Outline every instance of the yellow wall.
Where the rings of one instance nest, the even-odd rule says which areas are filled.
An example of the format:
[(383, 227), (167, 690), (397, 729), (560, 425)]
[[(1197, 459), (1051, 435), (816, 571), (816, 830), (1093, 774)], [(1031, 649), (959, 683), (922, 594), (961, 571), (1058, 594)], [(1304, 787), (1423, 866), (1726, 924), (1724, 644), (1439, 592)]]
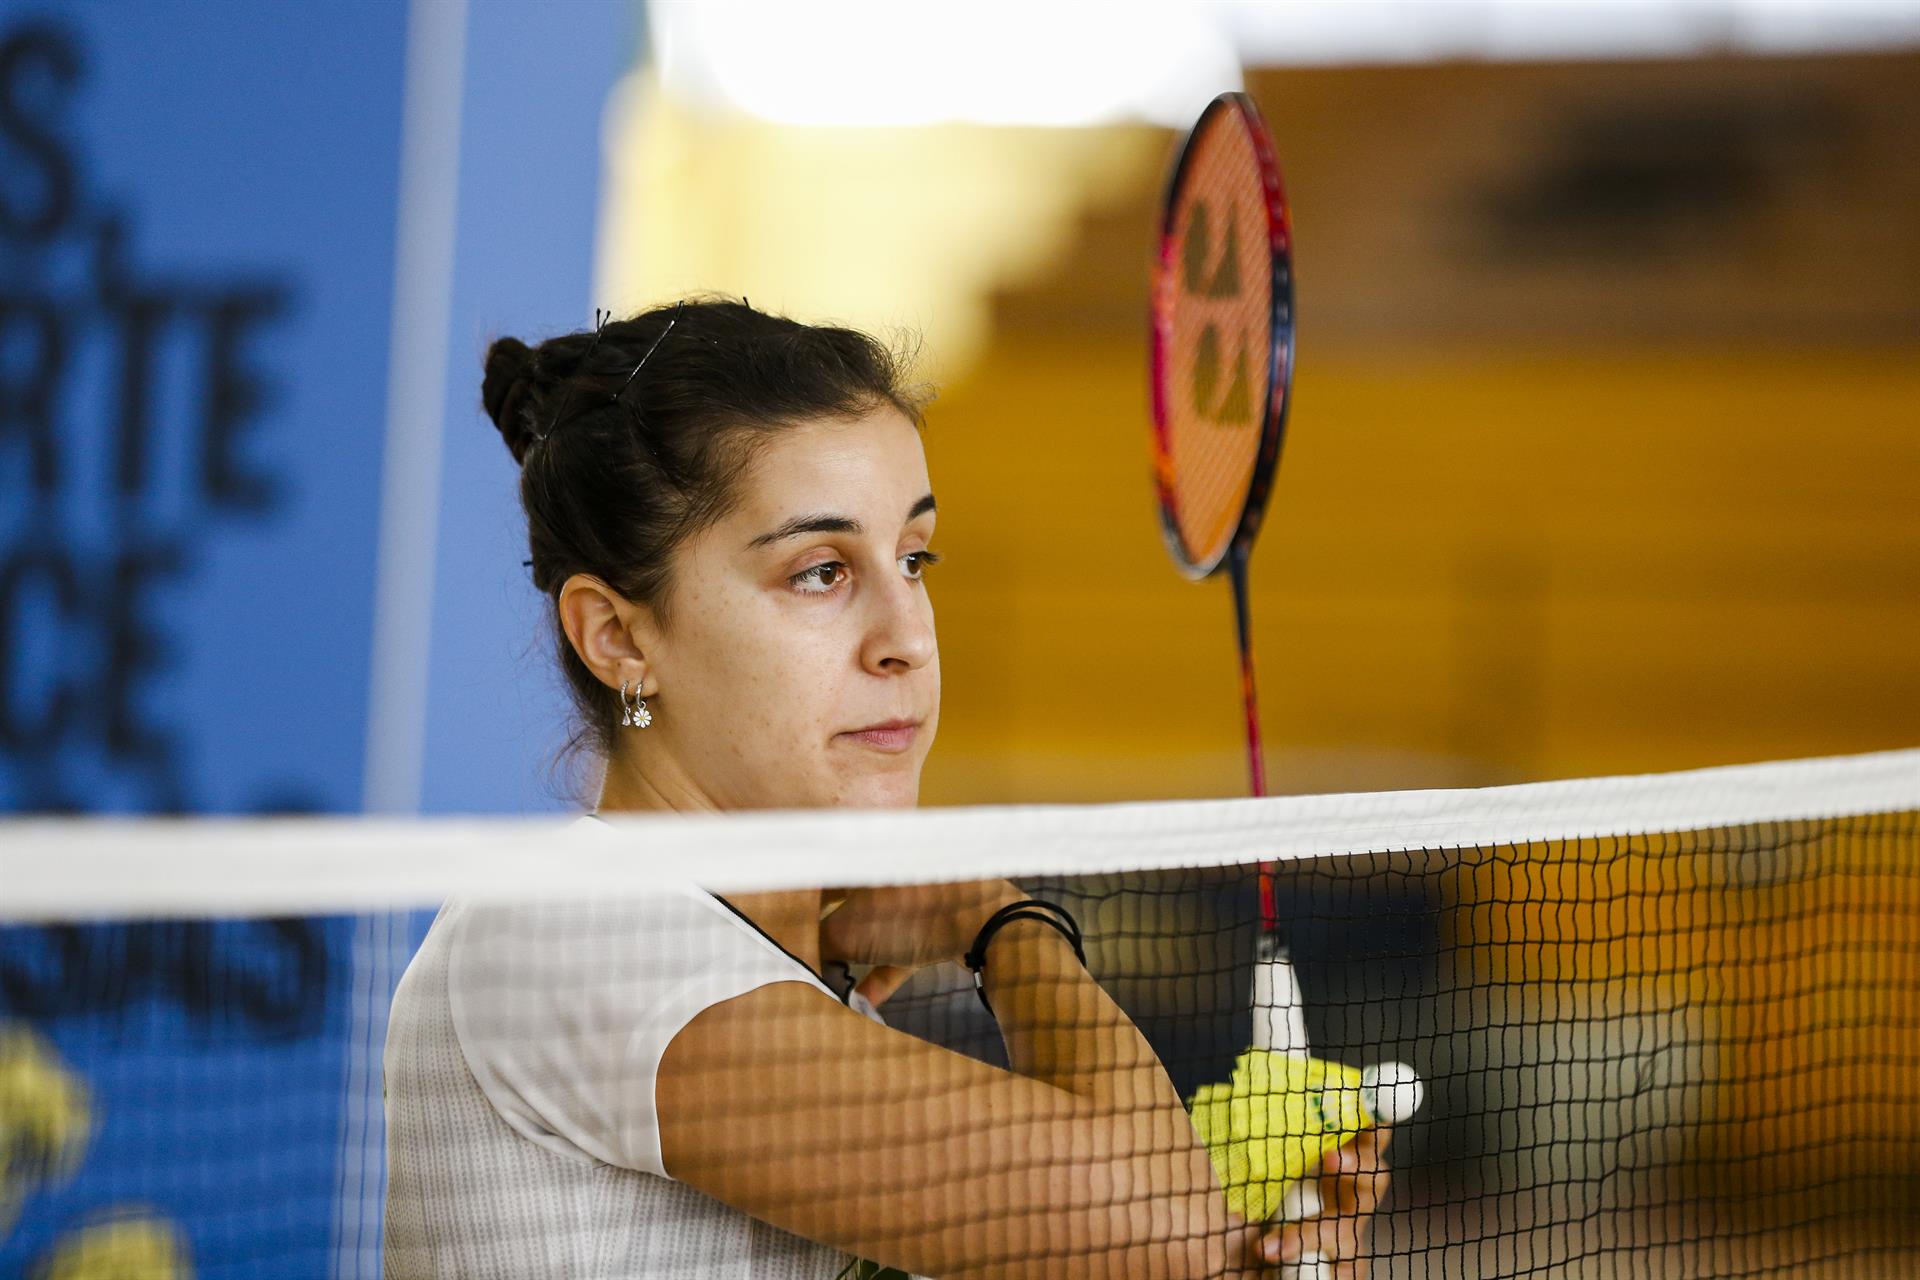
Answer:
[[(1482, 172), (1502, 169), (1549, 99), (1610, 102), (1612, 68), (1446, 68), (1256, 76), (1290, 172), (1300, 243), (1300, 373), (1280, 475), (1253, 568), (1269, 783), (1280, 792), (1457, 785), (1657, 770), (1920, 744), (1920, 191), (1907, 167), (1836, 183), (1833, 157), (1799, 157), (1827, 204), (1793, 188), (1731, 234), (1673, 260), (1654, 252), (1516, 261), (1456, 251)], [(1186, 583), (1161, 549), (1149, 486), (1144, 411), (1144, 253), (1155, 190), (1145, 179), (1132, 197), (1089, 210), (1077, 254), (999, 296), (993, 343), (934, 408), (928, 442), (942, 508), (938, 606), (949, 694), (925, 793), (932, 802), (1233, 795), (1245, 788), (1230, 610), (1224, 582)], [(1862, 1208), (1862, 1188), (1892, 1188), (1920, 1131), (1920, 911), (1901, 843), (1854, 837), (1907, 815), (1832, 828), (1748, 830), (1722, 840), (1650, 838), (1464, 853), (1432, 885), (1443, 913), (1440, 985), (1483, 1026), (1519, 1019), (1577, 1039), (1626, 1017), (1675, 1042), (1685, 1086), (1647, 1103), (1704, 1123), (1666, 1131), (1698, 1192), (1777, 1192), (1790, 1216)], [(1853, 111), (1855, 162), (1920, 128), (1920, 58), (1882, 61), (1632, 69), (1656, 97), (1718, 78), (1735, 103), (1820, 83)], [(1377, 893), (1373, 867), (1320, 868)]]
[[(1580, 1056), (1579, 1022), (1598, 1015), (1646, 1017), (1639, 1047), (1684, 1055), (1690, 1065), (1663, 1071), (1656, 1083), (1685, 1095), (1644, 1100), (1704, 1121), (1675, 1155), (1689, 1164), (1688, 1182), (1699, 1191), (1746, 1197), (1761, 1189), (1791, 1197), (1786, 1204), (1747, 1203), (1786, 1212), (1790, 1220), (1873, 1208), (1876, 1195), (1897, 1203), (1911, 1188), (1883, 1176), (1920, 1177), (1920, 889), (1909, 861), (1919, 816), (1911, 813), (1680, 836), (1591, 840), (1466, 853), (1447, 876), (1447, 989), (1463, 994), (1484, 1025), (1501, 1026), (1506, 1017), (1557, 1017), (1569, 1023), (1562, 1052)], [(1521, 994), (1521, 1016), (1494, 1003)]]
[[(1293, 791), (1481, 783), (1866, 750), (1920, 741), (1920, 172), (1920, 56), (1299, 69), (1249, 75), (1275, 136), (1296, 215), (1300, 328), (1297, 392), (1273, 507), (1254, 560), (1256, 632), (1272, 788)], [(642, 75), (615, 103), (600, 298), (626, 308), (695, 288), (735, 291), (794, 314), (924, 330), (928, 372), (945, 382), (927, 431), (947, 562), (934, 571), (948, 693), (923, 796), (930, 803), (1234, 795), (1246, 785), (1230, 608), (1223, 582), (1186, 583), (1162, 551), (1148, 481), (1144, 334), (1147, 260), (1171, 134), (1156, 129), (801, 129), (712, 116), (667, 100)]]
[[(1920, 363), (1907, 351), (1326, 352), (1305, 348), (1280, 480), (1255, 559), (1254, 614), (1272, 785), (1290, 791), (1481, 782), (1647, 770), (1910, 745), (1920, 736)], [(1148, 482), (1138, 343), (1092, 347), (1065, 335), (1021, 334), (935, 404), (928, 440), (948, 557), (935, 588), (947, 682), (943, 727), (926, 788), (934, 802), (1233, 794), (1243, 784), (1231, 615), (1224, 582), (1186, 583), (1161, 549)]]
[[(1920, 56), (1643, 63), (1269, 70), (1249, 80), (1275, 135), (1296, 216), (1300, 328), (1297, 389), (1272, 509), (1254, 559), (1254, 614), (1271, 787), (1284, 791), (1486, 783), (1869, 750), (1920, 743), (1920, 171), (1904, 160), (1920, 127)], [(1085, 202), (1079, 237), (1042, 272), (996, 288), (992, 343), (934, 407), (929, 437), (949, 561), (937, 572), (949, 697), (925, 795), (934, 802), (1229, 795), (1245, 787), (1229, 599), (1223, 582), (1185, 583), (1160, 548), (1146, 465), (1144, 279), (1162, 170), (1153, 165)]]

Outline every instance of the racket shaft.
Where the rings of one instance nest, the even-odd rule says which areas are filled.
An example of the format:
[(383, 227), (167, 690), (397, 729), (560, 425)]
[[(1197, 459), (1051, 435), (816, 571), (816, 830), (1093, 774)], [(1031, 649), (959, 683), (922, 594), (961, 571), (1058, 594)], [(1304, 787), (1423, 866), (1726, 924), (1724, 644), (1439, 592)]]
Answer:
[[(1311, 1056), (1301, 994), (1288, 952), (1278, 944), (1277, 935), (1269, 929), (1262, 929), (1252, 983), (1253, 1021), (1252, 1042), (1254, 1049)], [(1297, 1221), (1318, 1215), (1322, 1208), (1318, 1192), (1312, 1181), (1304, 1178), (1288, 1188), (1275, 1219), (1282, 1221)], [(1271, 891), (1262, 867), (1263, 895)], [(1313, 1274), (1301, 1271), (1302, 1280)]]
[(1236, 632), (1240, 661), (1241, 685), (1245, 715), (1251, 794), (1255, 797), (1266, 796), (1266, 788), (1252, 642), (1247, 548), (1237, 545), (1230, 554), (1230, 574), (1235, 608)]

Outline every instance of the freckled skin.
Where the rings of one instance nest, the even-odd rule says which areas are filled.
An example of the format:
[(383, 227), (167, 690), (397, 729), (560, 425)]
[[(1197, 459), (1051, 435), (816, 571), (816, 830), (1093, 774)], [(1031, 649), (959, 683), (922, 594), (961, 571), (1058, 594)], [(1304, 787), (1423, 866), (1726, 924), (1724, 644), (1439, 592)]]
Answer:
[[(907, 515), (931, 490), (919, 432), (890, 405), (855, 419), (820, 419), (783, 430), (765, 440), (739, 486), (733, 511), (680, 547), (674, 560), (668, 626), (660, 630), (644, 618), (635, 627), (654, 724), (644, 731), (622, 731), (602, 793), (602, 808), (737, 809), (912, 806), (939, 717), (940, 675), (932, 607), (915, 553), (927, 550), (935, 514)], [(841, 735), (892, 719), (922, 721), (909, 749), (896, 754), (877, 750)], [(806, 532), (755, 548), (752, 540), (798, 518), (819, 514), (857, 520), (860, 532)]]

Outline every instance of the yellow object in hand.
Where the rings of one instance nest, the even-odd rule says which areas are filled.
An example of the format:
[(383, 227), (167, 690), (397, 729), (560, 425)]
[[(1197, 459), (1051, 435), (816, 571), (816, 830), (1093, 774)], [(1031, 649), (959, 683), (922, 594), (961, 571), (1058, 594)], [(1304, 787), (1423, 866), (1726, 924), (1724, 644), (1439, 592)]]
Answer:
[(1208, 1152), (1231, 1209), (1249, 1221), (1262, 1222), (1274, 1218), (1288, 1189), (1331, 1152), (1351, 1141), (1374, 1122), (1363, 1102), (1362, 1070), (1296, 1053), (1251, 1049), (1236, 1058), (1230, 1081), (1202, 1086), (1188, 1103), (1193, 1124)]

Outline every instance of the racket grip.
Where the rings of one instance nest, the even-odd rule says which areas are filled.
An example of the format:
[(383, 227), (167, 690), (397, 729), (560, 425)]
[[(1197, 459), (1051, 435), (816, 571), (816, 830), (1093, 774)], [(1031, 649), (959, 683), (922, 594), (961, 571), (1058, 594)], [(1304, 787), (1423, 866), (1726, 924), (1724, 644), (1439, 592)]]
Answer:
[[(1408, 1122), (1424, 1102), (1424, 1084), (1410, 1065), (1395, 1060), (1368, 1066), (1362, 1070), (1361, 1104), (1373, 1123), (1392, 1126)], [(1325, 1205), (1312, 1179), (1303, 1179), (1288, 1188), (1276, 1215), (1276, 1221), (1298, 1221), (1320, 1215)], [(1296, 1263), (1281, 1266), (1281, 1280), (1332, 1280), (1334, 1261), (1315, 1251), (1307, 1251)]]
[[(1253, 1013), (1252, 1046), (1257, 1050), (1311, 1056), (1301, 991), (1286, 948), (1269, 941), (1264, 942), (1254, 968), (1252, 993)], [(1424, 1083), (1411, 1066), (1398, 1060), (1372, 1064), (1362, 1069), (1360, 1103), (1375, 1124), (1391, 1126), (1408, 1122), (1424, 1103)]]
[[(1303, 1179), (1288, 1187), (1273, 1221), (1279, 1222), (1295, 1222), (1318, 1216), (1324, 1207), (1317, 1187), (1311, 1179)], [(1282, 1280), (1331, 1280), (1333, 1263), (1318, 1251), (1307, 1251), (1295, 1262), (1281, 1265), (1279, 1272)]]
[[(1253, 1048), (1309, 1057), (1310, 1050), (1301, 991), (1287, 950), (1270, 935), (1262, 936), (1252, 983)], [(1359, 1098), (1361, 1107), (1372, 1124), (1397, 1125), (1410, 1119), (1424, 1101), (1424, 1086), (1412, 1068), (1401, 1061), (1369, 1065), (1361, 1071)], [(1299, 1221), (1319, 1216), (1325, 1208), (1315, 1179), (1303, 1178), (1288, 1186), (1272, 1219), (1278, 1222)], [(1318, 1252), (1310, 1251), (1297, 1261), (1280, 1267), (1281, 1280), (1332, 1280), (1334, 1262)]]
[(1274, 1218), (1275, 1222), (1295, 1222), (1318, 1216), (1324, 1207), (1317, 1187), (1311, 1179), (1303, 1179), (1289, 1185)]
[(1269, 938), (1264, 938), (1253, 971), (1252, 998), (1252, 1047), (1260, 1050), (1306, 1056), (1310, 1051), (1300, 988), (1286, 949)]

